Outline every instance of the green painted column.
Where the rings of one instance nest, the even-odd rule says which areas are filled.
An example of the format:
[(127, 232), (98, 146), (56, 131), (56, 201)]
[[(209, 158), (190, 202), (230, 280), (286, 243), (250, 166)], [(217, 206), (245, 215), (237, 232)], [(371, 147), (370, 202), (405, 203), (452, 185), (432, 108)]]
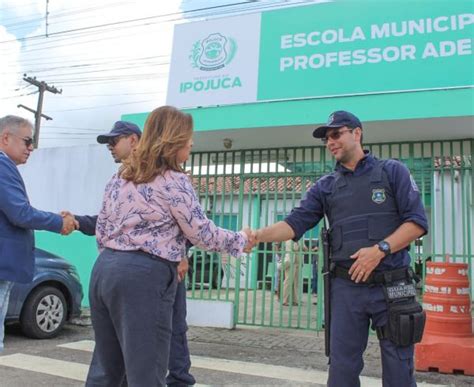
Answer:
[[(260, 194), (256, 194), (252, 199), (252, 209), (251, 213), (253, 214), (251, 221), (251, 225), (250, 227), (254, 230), (260, 228)], [(251, 255), (251, 265), (252, 269), (251, 270), (252, 274), (251, 283), (251, 289), (257, 289), (258, 273), (258, 264), (259, 266), (258, 257), (258, 249), (253, 249)]]
[(68, 236), (63, 236), (59, 234), (43, 231), (35, 231), (36, 247), (60, 256), (76, 266), (80, 277), (84, 293), (84, 297), (82, 302), (82, 306), (89, 307), (89, 300), (88, 295), (90, 276), (92, 268), (99, 253), (96, 244), (96, 238), (91, 236), (87, 236), (79, 232), (74, 232)]

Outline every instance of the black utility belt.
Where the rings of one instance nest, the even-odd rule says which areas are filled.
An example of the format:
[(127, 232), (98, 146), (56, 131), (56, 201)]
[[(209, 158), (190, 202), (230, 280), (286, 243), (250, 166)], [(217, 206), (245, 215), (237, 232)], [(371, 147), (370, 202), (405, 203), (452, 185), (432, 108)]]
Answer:
[[(380, 272), (373, 272), (363, 284), (370, 285), (378, 284), (382, 286), (388, 309), (386, 325), (376, 327), (377, 336), (380, 340), (387, 339), (391, 341), (398, 347), (403, 347), (412, 345), (421, 341), (425, 325), (426, 315), (421, 306), (416, 299), (416, 289), (413, 280), (420, 280), (409, 266), (403, 268)], [(340, 266), (336, 266), (331, 272), (332, 276), (352, 281), (347, 268)]]
[[(391, 284), (395, 282), (405, 280), (412, 281), (414, 277), (412, 269), (408, 267), (387, 271), (379, 272), (372, 272), (367, 279), (363, 284), (371, 285), (378, 284), (386, 285), (387, 284)], [(351, 276), (349, 273), (349, 269), (341, 266), (335, 266), (331, 273), (333, 277), (340, 278), (352, 281)]]

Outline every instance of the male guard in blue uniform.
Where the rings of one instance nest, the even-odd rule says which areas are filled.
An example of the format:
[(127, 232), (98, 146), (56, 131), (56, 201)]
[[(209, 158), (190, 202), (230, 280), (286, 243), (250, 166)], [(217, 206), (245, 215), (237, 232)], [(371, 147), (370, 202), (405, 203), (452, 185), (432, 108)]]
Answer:
[[(256, 237), (259, 242), (281, 241), (289, 239), (298, 240), (325, 216), (329, 223), (331, 271), (331, 329), (328, 385), (332, 387), (351, 387), (360, 386), (359, 376), (363, 368), (363, 353), (367, 345), (370, 322), (377, 331), (380, 341), (384, 386), (415, 386), (413, 358), (414, 343), (421, 338), (424, 322), (421, 307), (415, 300), (415, 296), (396, 299), (394, 304), (387, 297), (387, 289), (392, 285), (412, 285), (408, 248), (410, 243), (426, 233), (428, 229), (427, 221), (418, 189), (407, 168), (397, 160), (379, 160), (362, 148), (362, 125), (357, 117), (347, 111), (337, 111), (330, 115), (327, 125), (317, 128), (313, 133), (314, 137), (321, 138), (337, 162), (334, 172), (319, 179), (310, 189), (299, 205), (282, 221), (256, 231)], [(399, 320), (394, 311), (401, 305), (406, 313)], [(420, 324), (404, 324), (405, 319), (409, 322), (423, 320)], [(393, 321), (402, 322), (389, 331)]]

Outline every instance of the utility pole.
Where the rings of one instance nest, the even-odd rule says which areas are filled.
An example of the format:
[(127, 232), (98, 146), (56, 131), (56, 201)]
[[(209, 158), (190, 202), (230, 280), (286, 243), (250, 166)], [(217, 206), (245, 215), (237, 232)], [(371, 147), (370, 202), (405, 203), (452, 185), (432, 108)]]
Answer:
[(48, 24), (49, 10), (49, 0), (46, 0), (46, 5), (45, 22), (45, 36), (48, 37), (48, 30), (49, 22)]
[(33, 140), (34, 140), (34, 147), (38, 148), (41, 119), (42, 116), (48, 120), (52, 120), (52, 118), (43, 114), (42, 113), (42, 109), (44, 94), (45, 90), (51, 92), (55, 94), (61, 94), (63, 89), (58, 89), (53, 86), (49, 86), (46, 82), (37, 80), (36, 77), (28, 77), (25, 73), (23, 79), (23, 80), (37, 87), (38, 87), (39, 94), (38, 103), (36, 111), (23, 105), (18, 105), (18, 107), (21, 107), (35, 114), (35, 128)]

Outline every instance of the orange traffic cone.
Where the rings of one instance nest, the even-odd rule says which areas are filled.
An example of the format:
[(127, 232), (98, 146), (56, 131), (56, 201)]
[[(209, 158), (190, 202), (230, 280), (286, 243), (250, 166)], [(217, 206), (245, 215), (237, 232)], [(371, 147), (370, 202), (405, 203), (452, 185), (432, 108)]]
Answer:
[(427, 315), (425, 329), (422, 341), (415, 346), (415, 368), (419, 371), (432, 371), (444, 373), (456, 373), (468, 375), (474, 375), (474, 337), (472, 333), (472, 325), (468, 264), (448, 263), (439, 263), (427, 262), (425, 292), (423, 299), (423, 306)]

